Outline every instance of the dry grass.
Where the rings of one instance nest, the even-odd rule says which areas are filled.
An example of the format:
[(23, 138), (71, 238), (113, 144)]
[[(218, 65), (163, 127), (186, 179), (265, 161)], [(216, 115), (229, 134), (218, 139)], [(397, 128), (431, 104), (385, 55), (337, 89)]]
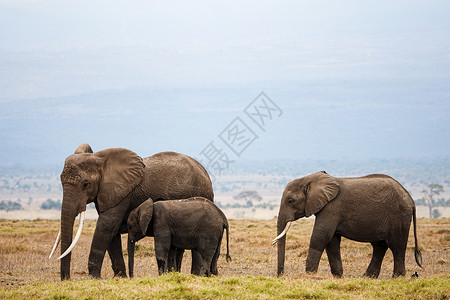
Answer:
[[(0, 285), (2, 289), (18, 289), (20, 286), (38, 282), (59, 282), (59, 262), (55, 258), (47, 259), (56, 237), (59, 227), (59, 221), (40, 220), (28, 221), (0, 220)], [(240, 278), (255, 277), (276, 278), (276, 247), (271, 247), (271, 241), (276, 235), (276, 220), (263, 221), (251, 220), (230, 220), (230, 252), (233, 260), (229, 264), (225, 260), (225, 238), (222, 244), (222, 254), (219, 260), (219, 278)], [(414, 242), (411, 229), (408, 246), (406, 267), (408, 275), (418, 271), (420, 278), (444, 278), (448, 284), (450, 252), (450, 219), (433, 220), (427, 219), (418, 219), (418, 236), (423, 258), (424, 269), (420, 269), (414, 262)], [(299, 220), (293, 224), (288, 234), (285, 273), (282, 280), (290, 281), (294, 280), (313, 282), (320, 280), (334, 280), (330, 273), (326, 253), (323, 254), (318, 273), (311, 276), (305, 272), (305, 261), (314, 220)], [(371, 245), (342, 239), (342, 256), (344, 268), (344, 278), (360, 280), (371, 258)], [(91, 241), (95, 226), (95, 221), (87, 221), (83, 234), (72, 255), (71, 277), (75, 280), (88, 279), (87, 263)], [(157, 277), (157, 271), (152, 238), (147, 238), (139, 241), (135, 263), (135, 277), (140, 278)], [(392, 254), (388, 251), (383, 264), (380, 279), (390, 279), (393, 267)], [(102, 272), (102, 278), (113, 278), (109, 257), (105, 256)], [(182, 271), (189, 274), (190, 266), (190, 251), (186, 251)], [(126, 244), (125, 234), (123, 238), (124, 248)], [(450, 297), (448, 291), (445, 297)], [(338, 285), (337, 289), (343, 287)]]
[[(2, 281), (59, 280), (59, 263), (55, 258), (47, 259), (59, 228), (59, 221), (38, 220), (28, 221), (0, 220), (0, 277)], [(221, 276), (276, 276), (276, 247), (271, 247), (271, 241), (276, 235), (276, 220), (263, 221), (255, 220), (230, 220), (230, 251), (233, 259), (231, 263), (226, 263), (224, 258), (225, 248), (225, 238), (222, 244), (222, 256), (219, 260), (219, 271)], [(406, 266), (408, 275), (416, 271), (423, 276), (435, 276), (449, 273), (450, 247), (450, 219), (433, 220), (418, 219), (418, 235), (425, 269), (421, 269), (414, 263), (412, 229), (408, 245)], [(322, 258), (318, 273), (314, 275), (308, 275), (303, 271), (314, 220), (300, 220), (295, 222), (288, 233), (285, 272), (287, 278), (330, 278), (328, 262), (325, 252)], [(372, 247), (367, 243), (358, 243), (343, 238), (342, 243), (342, 256), (344, 267), (344, 276), (352, 278), (361, 276), (370, 261)], [(87, 277), (87, 261), (92, 237), (96, 221), (87, 221), (83, 234), (72, 255), (72, 278), (79, 279)], [(139, 242), (136, 254), (136, 263), (135, 276), (140, 277), (157, 275), (156, 262), (154, 258), (153, 238), (145, 238)], [(388, 251), (384, 261), (380, 278), (387, 279), (391, 277), (393, 267), (392, 254)], [(102, 277), (109, 278), (113, 276), (108, 255), (103, 264)], [(186, 251), (182, 271), (188, 273), (190, 269), (190, 251)], [(123, 234), (123, 245), (126, 246), (126, 236)]]

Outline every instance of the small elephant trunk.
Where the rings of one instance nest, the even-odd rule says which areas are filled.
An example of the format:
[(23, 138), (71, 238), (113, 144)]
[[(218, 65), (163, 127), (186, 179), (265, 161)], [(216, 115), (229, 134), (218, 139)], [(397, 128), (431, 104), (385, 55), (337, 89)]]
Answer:
[(127, 250), (128, 254), (128, 259), (129, 273), (129, 277), (132, 278), (134, 277), (134, 258), (135, 246), (135, 242), (128, 238)]
[[(283, 275), (284, 271), (285, 255), (285, 251), (286, 235), (284, 235), (278, 240), (277, 245), (277, 275), (279, 276)], [(286, 225), (286, 223), (283, 218), (278, 217), (277, 226), (277, 235), (280, 235), (283, 231)]]

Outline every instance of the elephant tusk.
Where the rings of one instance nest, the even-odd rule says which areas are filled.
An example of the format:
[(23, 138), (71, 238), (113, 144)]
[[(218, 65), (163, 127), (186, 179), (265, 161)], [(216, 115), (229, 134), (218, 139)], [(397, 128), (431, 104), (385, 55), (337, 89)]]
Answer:
[(57, 236), (55, 243), (49, 256), (49, 260), (51, 258), (55, 251), (57, 247), (60, 242), (61, 238), (61, 229), (60, 229)]
[(280, 235), (279, 235), (272, 241), (272, 245), (275, 245), (278, 241), (280, 239), (284, 236), (285, 236), (290, 227), (292, 222), (288, 222), (286, 225), (286, 226)]
[(85, 211), (84, 211), (80, 213), (80, 216), (79, 227), (75, 237), (73, 241), (67, 250), (59, 257), (58, 256), (58, 260), (61, 259), (70, 253), (78, 241), (81, 235), (82, 230), (85, 217)]

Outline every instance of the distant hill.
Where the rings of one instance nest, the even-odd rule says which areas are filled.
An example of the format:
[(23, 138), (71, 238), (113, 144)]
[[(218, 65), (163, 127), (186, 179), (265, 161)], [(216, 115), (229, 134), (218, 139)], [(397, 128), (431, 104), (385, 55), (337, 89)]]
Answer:
[[(413, 91), (388, 96), (390, 88), (360, 98), (362, 92), (370, 87), (366, 85), (349, 87), (349, 91), (337, 97), (336, 92), (340, 90), (339, 82), (334, 83), (326, 89), (320, 89), (320, 81), (312, 86), (288, 86), (285, 91), (280, 87), (264, 91), (283, 111), (282, 116), (272, 119), (266, 129), (262, 131), (243, 111), (261, 91), (258, 86), (236, 86), (201, 88), (134, 88), (104, 91), (63, 97), (21, 100), (4, 100), (0, 102), (0, 167), (8, 167), (19, 165), (39, 166), (51, 164), (62, 164), (65, 158), (72, 153), (80, 143), (87, 142), (97, 151), (112, 147), (129, 148), (144, 157), (162, 151), (170, 150), (196, 156), (212, 141), (229, 153), (231, 160), (280, 160), (287, 159), (340, 160), (355, 161), (373, 159), (392, 159), (396, 158), (415, 159), (447, 156), (450, 127), (450, 103), (441, 99), (425, 101), (416, 98)], [(237, 116), (255, 132), (256, 140), (239, 156), (233, 154), (218, 137)]]

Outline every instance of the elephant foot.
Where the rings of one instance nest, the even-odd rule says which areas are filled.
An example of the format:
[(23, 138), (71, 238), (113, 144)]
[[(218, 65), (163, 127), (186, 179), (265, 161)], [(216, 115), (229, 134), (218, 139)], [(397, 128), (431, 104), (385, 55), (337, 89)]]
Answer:
[(402, 276), (405, 276), (406, 272), (404, 271), (396, 271), (398, 272), (394, 272), (392, 276), (394, 278)]
[(89, 263), (88, 267), (89, 277), (93, 279), (100, 279), (101, 277), (101, 269), (96, 266), (96, 265)]
[(343, 277), (343, 273), (342, 272), (340, 273), (332, 272), (332, 275), (336, 278), (342, 278)]
[(337, 278), (342, 278), (343, 276), (343, 270), (341, 261), (339, 259), (339, 262), (335, 263), (330, 263), (330, 270), (333, 276)]
[(100, 274), (89, 274), (89, 278), (92, 279), (101, 279), (101, 278)]
[(125, 278), (127, 277), (125, 265), (115, 266), (114, 265), (112, 266), (114, 273), (114, 277)]
[(315, 270), (310, 270), (306, 269), (306, 273), (309, 275), (313, 275), (317, 273), (317, 269)]
[(158, 273), (160, 276), (165, 273), (167, 273), (168, 269), (167, 271), (167, 264), (166, 260), (162, 259), (158, 259), (157, 257)]
[(99, 279), (101, 278), (101, 274), (100, 269), (94, 268), (88, 268), (89, 270), (89, 277), (95, 279)]
[(70, 275), (61, 275), (61, 281), (68, 280), (70, 280)]
[(124, 271), (120, 271), (118, 272), (114, 272), (114, 278), (127, 278), (126, 272)]
[(378, 278), (379, 274), (379, 270), (378, 272), (374, 271), (368, 271), (368, 270), (362, 275), (366, 277), (375, 279)]

